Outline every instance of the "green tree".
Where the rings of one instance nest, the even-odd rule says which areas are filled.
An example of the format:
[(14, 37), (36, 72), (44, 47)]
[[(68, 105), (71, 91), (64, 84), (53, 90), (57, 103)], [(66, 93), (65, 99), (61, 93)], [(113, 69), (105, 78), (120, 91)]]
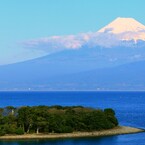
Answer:
[(20, 126), (21, 127), (22, 127), (24, 132), (29, 133), (31, 127), (33, 122), (32, 117), (32, 111), (31, 107), (27, 106), (28, 107), (23, 107), (19, 108), (18, 113), (18, 123)]
[(44, 107), (41, 106), (37, 106), (39, 107), (33, 107), (32, 110), (33, 118), (32, 116), (33, 123), (33, 127), (37, 128), (35, 129), (37, 134), (38, 134), (40, 130), (44, 130), (42, 131), (46, 130), (43, 128), (45, 128), (49, 125), (48, 124), (47, 118), (49, 117), (48, 108), (43, 106)]
[(113, 126), (118, 126), (118, 121), (116, 117), (115, 116), (115, 111), (113, 109), (109, 108), (105, 109), (104, 108), (104, 112), (107, 117), (107, 118), (110, 122), (110, 124), (111, 122)]

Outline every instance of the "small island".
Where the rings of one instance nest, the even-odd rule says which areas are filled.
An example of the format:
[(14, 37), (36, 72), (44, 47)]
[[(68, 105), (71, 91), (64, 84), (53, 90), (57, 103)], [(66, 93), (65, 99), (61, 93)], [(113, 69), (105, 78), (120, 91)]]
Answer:
[(4, 108), (0, 108), (0, 139), (32, 139), (55, 138), (79, 137), (103, 136), (110, 135), (122, 134), (142, 132), (145, 130), (135, 128), (118, 126), (118, 121), (116, 117), (115, 116), (115, 112), (113, 109), (109, 108), (103, 110), (79, 106), (61, 106), (57, 105), (55, 106), (32, 106), (34, 107), (25, 106), (16, 108), (12, 106), (9, 106)]

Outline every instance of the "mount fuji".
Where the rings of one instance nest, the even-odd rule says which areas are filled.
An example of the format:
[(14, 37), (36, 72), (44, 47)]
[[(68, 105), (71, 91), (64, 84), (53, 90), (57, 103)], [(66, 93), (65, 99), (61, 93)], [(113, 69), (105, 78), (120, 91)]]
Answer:
[(36, 49), (41, 49), (50, 52), (50, 53), (53, 52), (61, 51), (67, 49), (80, 49), (86, 47), (90, 48), (99, 46), (102, 47), (110, 48), (111, 47), (123, 45), (128, 47), (128, 45), (134, 47), (134, 45), (136, 45), (145, 42), (145, 26), (139, 22), (132, 18), (119, 18), (121, 17), (117, 18), (112, 22), (103, 28), (96, 32), (83, 33), (75, 35), (57, 36), (48, 37), (37, 39), (27, 41), (24, 43), (25, 47)]
[(145, 26), (140, 23), (134, 19), (132, 18), (120, 18), (120, 17), (116, 19), (112, 22), (97, 32), (103, 33), (112, 34), (116, 35), (117, 39), (124, 41), (129, 41), (134, 40), (135, 42), (139, 40), (145, 41)]
[(105, 90), (119, 90), (123, 89), (128, 90), (138, 89), (145, 90), (145, 82), (143, 74), (145, 74), (145, 69), (143, 69), (145, 64), (145, 26), (140, 23), (132, 18), (118, 18), (103, 28), (96, 32), (77, 34), (79, 35), (61, 36), (56, 36), (27, 41), (25, 44), (27, 47), (31, 45), (31, 48), (40, 48), (48, 50), (54, 53), (35, 59), (8, 65), (0, 66), (0, 90), (81, 90), (98, 90), (96, 89)]

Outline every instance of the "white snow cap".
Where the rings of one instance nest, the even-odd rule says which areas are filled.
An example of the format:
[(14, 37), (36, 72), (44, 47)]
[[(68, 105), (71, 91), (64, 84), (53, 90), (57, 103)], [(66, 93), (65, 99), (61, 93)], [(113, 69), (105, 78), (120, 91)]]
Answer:
[(145, 32), (145, 26), (134, 19), (132, 18), (123, 18), (119, 17), (112, 22), (100, 30), (98, 31), (101, 32), (105, 32), (109, 31), (107, 32), (113, 32), (111, 33), (117, 34), (127, 32), (136, 32), (144, 30)]
[(119, 17), (112, 22), (103, 28), (98, 31), (98, 32), (105, 33), (109, 33), (116, 34), (120, 35), (117, 37), (121, 39), (119, 40), (145, 40), (145, 26), (139, 22), (132, 18), (123, 18)]

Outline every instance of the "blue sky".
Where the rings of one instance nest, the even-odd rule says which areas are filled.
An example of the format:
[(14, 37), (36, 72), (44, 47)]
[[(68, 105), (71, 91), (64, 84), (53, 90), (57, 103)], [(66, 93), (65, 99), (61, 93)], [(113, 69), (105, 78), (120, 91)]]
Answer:
[(0, 0), (0, 19), (1, 17), (0, 26), (0, 64), (10, 63), (31, 58), (39, 56), (46, 54), (41, 50), (31, 50), (29, 47), (28, 49), (21, 46), (21, 42), (32, 39), (56, 35), (62, 35), (75, 34), (83, 32), (96, 31), (107, 24), (113, 20), (117, 17), (132, 17), (139, 21), (145, 25), (145, 0), (123, 0), (125, 1), (117, 0), (22, 0)]

